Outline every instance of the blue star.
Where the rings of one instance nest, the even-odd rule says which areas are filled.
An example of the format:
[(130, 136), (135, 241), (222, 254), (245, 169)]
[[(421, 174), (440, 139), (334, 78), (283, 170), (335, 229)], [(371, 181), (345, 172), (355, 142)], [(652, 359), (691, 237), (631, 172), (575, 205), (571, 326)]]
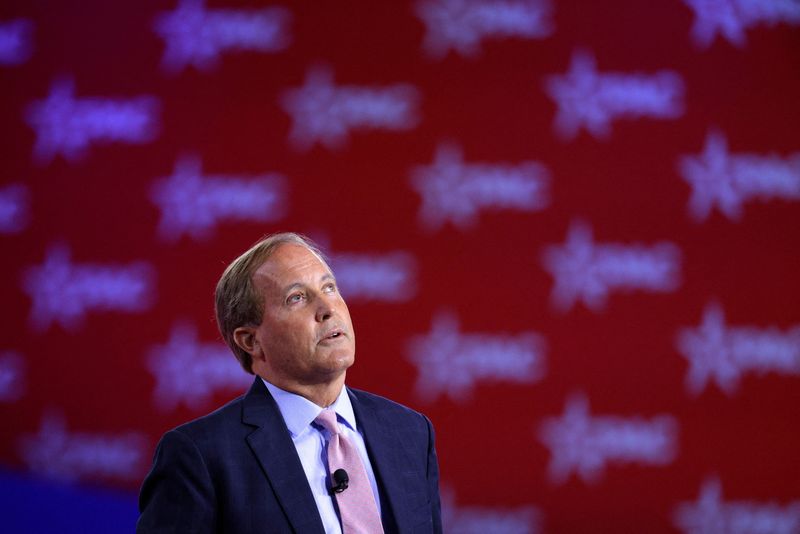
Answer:
[(709, 215), (714, 205), (730, 219), (737, 220), (741, 217), (743, 197), (735, 185), (735, 166), (728, 154), (726, 141), (724, 135), (716, 131), (711, 131), (707, 136), (703, 153), (696, 156), (685, 156), (680, 159), (679, 168), (684, 180), (692, 187), (692, 194), (689, 203), (689, 213), (698, 222), (704, 221)]

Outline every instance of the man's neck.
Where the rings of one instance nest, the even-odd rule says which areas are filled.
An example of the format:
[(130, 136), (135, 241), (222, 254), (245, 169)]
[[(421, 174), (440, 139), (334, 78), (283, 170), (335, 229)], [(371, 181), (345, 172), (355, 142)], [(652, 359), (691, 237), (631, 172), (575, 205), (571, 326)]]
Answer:
[(335, 385), (331, 384), (323, 386), (316, 385), (314, 386), (299, 386), (295, 389), (290, 389), (290, 391), (304, 397), (310, 401), (323, 408), (327, 407), (334, 403), (338, 397), (344, 384), (343, 380)]
[(332, 381), (312, 384), (303, 384), (289, 381), (277, 380), (271, 377), (261, 375), (267, 381), (279, 388), (303, 397), (317, 405), (324, 408), (334, 403), (338, 397), (344, 385), (345, 375), (343, 372), (341, 376)]

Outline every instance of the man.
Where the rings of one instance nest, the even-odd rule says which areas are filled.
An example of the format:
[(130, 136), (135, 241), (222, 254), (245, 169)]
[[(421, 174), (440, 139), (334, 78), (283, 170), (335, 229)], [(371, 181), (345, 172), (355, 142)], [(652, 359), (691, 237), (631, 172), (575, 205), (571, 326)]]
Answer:
[(431, 422), (424, 416), (389, 400), (344, 386), (347, 369), (354, 363), (355, 338), (349, 312), (331, 271), (315, 246), (305, 238), (291, 232), (266, 237), (234, 261), (224, 272), (216, 288), (216, 315), (221, 334), (247, 372), (257, 375), (248, 393), (206, 416), (168, 431), (158, 444), (152, 468), (141, 488), (137, 532), (327, 533), (374, 532), (441, 532), (438, 468)]

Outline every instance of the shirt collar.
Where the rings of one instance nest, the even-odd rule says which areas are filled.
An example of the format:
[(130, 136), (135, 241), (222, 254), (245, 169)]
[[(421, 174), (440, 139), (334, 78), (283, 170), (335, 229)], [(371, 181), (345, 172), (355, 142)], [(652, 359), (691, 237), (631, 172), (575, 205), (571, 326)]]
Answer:
[[(277, 404), (289, 431), (294, 438), (307, 429), (322, 410), (320, 406), (299, 395), (281, 389), (262, 378), (262, 380)], [(330, 408), (335, 410), (340, 420), (353, 430), (356, 430), (356, 420), (350, 399), (345, 387), (342, 388), (337, 398)]]

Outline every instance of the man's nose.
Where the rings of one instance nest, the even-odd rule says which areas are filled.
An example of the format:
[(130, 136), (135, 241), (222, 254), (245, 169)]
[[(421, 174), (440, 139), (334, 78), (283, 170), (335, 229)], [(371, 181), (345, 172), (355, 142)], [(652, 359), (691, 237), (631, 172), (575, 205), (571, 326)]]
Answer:
[(334, 312), (333, 307), (324, 299), (319, 299), (316, 311), (316, 315), (315, 317), (317, 322), (322, 322), (330, 319)]

